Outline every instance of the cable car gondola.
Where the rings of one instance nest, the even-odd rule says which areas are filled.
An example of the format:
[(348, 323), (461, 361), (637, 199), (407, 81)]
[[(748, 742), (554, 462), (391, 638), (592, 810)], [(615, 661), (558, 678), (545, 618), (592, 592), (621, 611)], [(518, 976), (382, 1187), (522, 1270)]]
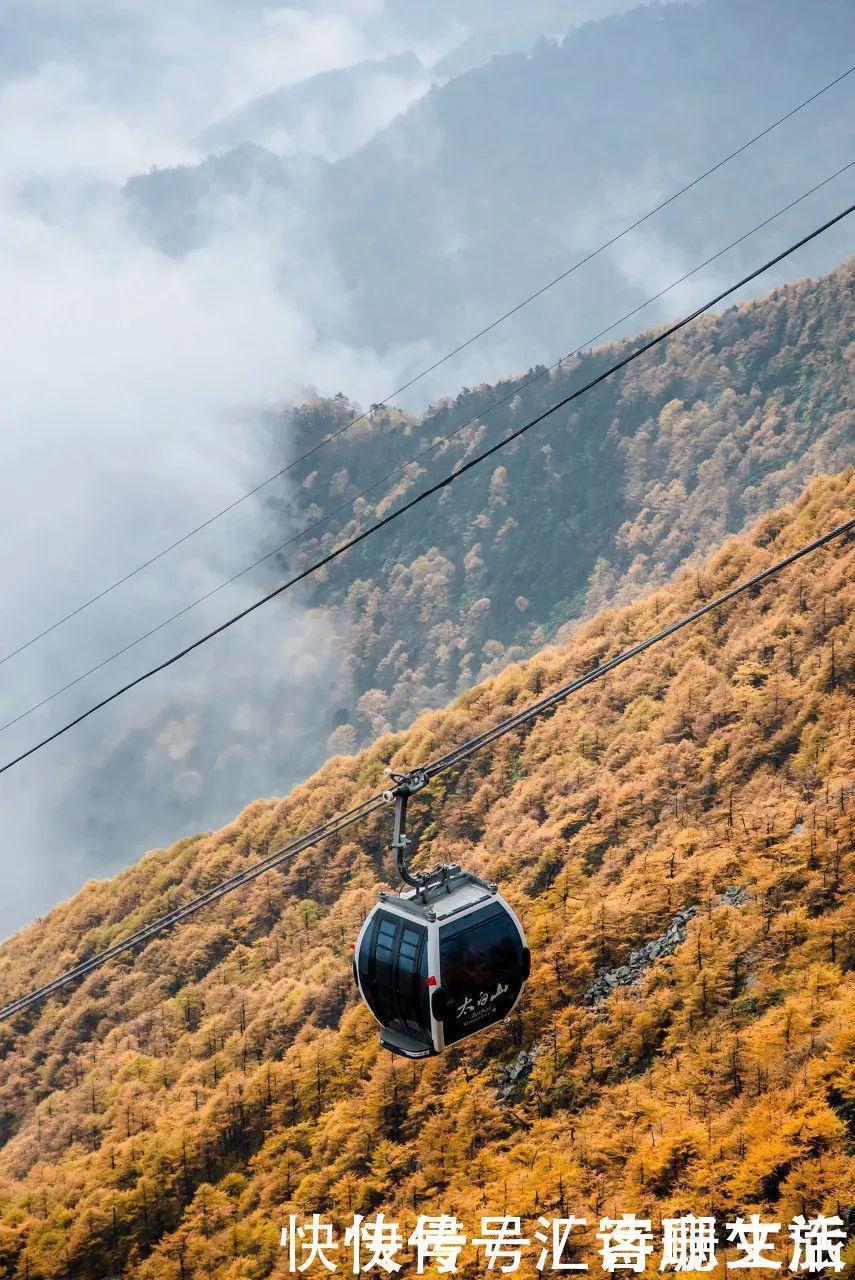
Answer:
[(360, 995), (381, 1026), (381, 1046), (406, 1058), (422, 1058), (438, 1054), (446, 1047), (506, 1019), (518, 1001), (530, 972), (530, 953), (519, 921), (493, 885), (453, 864), (416, 877), (406, 868), (405, 853), (409, 840), (404, 831), (408, 796), (426, 784), (425, 775), (417, 774), (392, 774), (397, 786), (385, 796), (396, 803), (393, 845), (399, 874), (410, 887), (398, 896), (384, 892), (364, 923), (354, 949), (353, 970)]

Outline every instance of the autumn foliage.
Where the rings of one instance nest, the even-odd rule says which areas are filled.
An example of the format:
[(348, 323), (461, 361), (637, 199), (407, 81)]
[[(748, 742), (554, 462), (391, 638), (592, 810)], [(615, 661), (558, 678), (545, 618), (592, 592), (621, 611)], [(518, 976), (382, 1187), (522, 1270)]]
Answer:
[[(842, 539), (559, 707), (551, 717), (500, 742), (414, 799), (410, 815), (424, 861), (458, 861), (499, 881), (524, 922), (534, 954), (532, 981), (511, 1022), (424, 1064), (405, 1064), (380, 1051), (371, 1017), (355, 1000), (348, 947), (388, 873), (389, 813), (298, 859), (40, 1008), (0, 1027), (0, 1274), (12, 1277), (253, 1278), (286, 1274), (278, 1232), (288, 1214), (321, 1211), (336, 1221), (381, 1208), (410, 1226), (416, 1213), (442, 1208), (475, 1226), (482, 1213), (571, 1213), (595, 1223), (601, 1215), (753, 1212), (786, 1221), (797, 1213), (847, 1213), (855, 1202), (855, 1076), (853, 838), (855, 543)], [(383, 766), (415, 767), (844, 520), (855, 510), (855, 473), (816, 480), (802, 498), (639, 603), (598, 615), (564, 642), (500, 674), (355, 757), (338, 756), (285, 800), (257, 800), (231, 826), (152, 853), (113, 881), (93, 885), (0, 948), (0, 1001), (22, 992), (382, 786)], [(584, 999), (598, 972), (623, 966), (633, 949), (663, 934), (679, 910), (696, 907), (682, 943), (597, 1005)], [(482, 1261), (469, 1252), (465, 1275), (484, 1276)]]

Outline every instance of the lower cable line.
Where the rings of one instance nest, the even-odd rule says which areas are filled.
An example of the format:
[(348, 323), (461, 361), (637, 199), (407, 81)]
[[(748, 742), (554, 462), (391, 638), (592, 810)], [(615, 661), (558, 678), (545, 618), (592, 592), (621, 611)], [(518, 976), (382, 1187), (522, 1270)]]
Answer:
[[(408, 792), (418, 790), (434, 778), (450, 770), (496, 740), (543, 715), (569, 697), (608, 675), (620, 666), (777, 575), (791, 565), (855, 530), (855, 517), (839, 525), (641, 641), (472, 738), (442, 756), (407, 775), (395, 775), (399, 786), (404, 785)], [(91, 956), (36, 989), (0, 1007), (0, 1022), (6, 1021), (105, 965), (111, 960), (132, 951), (304, 851), (318, 845), (384, 807), (394, 792), (379, 792), (315, 828), (252, 865), (213, 886), (181, 906), (149, 922), (119, 942)]]
[(307, 567), (174, 654), (121, 686), (45, 737), (0, 766), (0, 774), (5, 773), (138, 686), (171, 667), (279, 596), (316, 573), (429, 498), (441, 492), (465, 474), (502, 450), (558, 411), (578, 399), (618, 373), (785, 259), (841, 222), (855, 211), (853, 203), (717, 294), (679, 320), (668, 326), (578, 388), (455, 469), (355, 535), (337, 546)]
[(242, 871), (216, 884), (195, 898), (150, 922), (119, 942), (87, 959), (29, 994), (0, 1008), (0, 1022), (50, 996), (69, 984), (86, 976), (112, 959), (135, 949), (237, 889), (244, 886), (306, 850), (329, 838), (385, 806), (384, 793), (379, 793), (342, 814), (338, 815)]

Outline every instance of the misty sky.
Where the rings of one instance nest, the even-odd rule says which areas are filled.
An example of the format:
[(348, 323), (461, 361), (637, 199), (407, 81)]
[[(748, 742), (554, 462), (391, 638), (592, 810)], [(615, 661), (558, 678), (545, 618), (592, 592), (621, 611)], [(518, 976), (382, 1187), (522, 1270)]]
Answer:
[[(608, 0), (520, 5), (517, 0), (345, 1), (279, 7), (247, 0), (4, 0), (0, 20), (0, 233), (4, 283), (0, 301), (0, 497), (2, 501), (0, 658), (273, 470), (260, 442), (260, 415), (315, 388), (369, 403), (387, 392), (414, 363), (440, 354), (435, 337), (373, 347), (355, 323), (338, 328), (356, 336), (334, 339), (336, 312), (347, 305), (332, 264), (307, 254), (306, 210), (286, 196), (218, 202), (207, 239), (182, 256), (164, 253), (129, 220), (122, 187), (135, 174), (204, 161), (206, 139), (258, 119), (262, 145), (296, 163), (345, 157), (453, 72), (629, 6)], [(225, 640), (1, 778), (0, 938), (96, 876), (109, 874), (159, 843), (222, 821), (257, 794), (284, 789), (317, 765), (323, 743), (312, 744), (312, 715), (336, 677), (338, 647), (294, 599)], [(262, 505), (249, 502), (205, 534), (23, 653), (0, 664), (0, 712), (4, 723), (252, 559), (275, 531)], [(47, 707), (0, 734), (1, 762), (118, 684), (257, 596), (261, 579), (244, 580)], [(353, 80), (353, 111), (342, 113), (324, 103), (322, 86), (283, 125), (269, 124), (258, 99), (369, 61), (376, 64)], [(279, 702), (294, 720), (292, 757), (265, 760), (267, 726), (258, 711), (258, 687), (267, 663), (278, 670)], [(186, 762), (212, 698), (219, 710), (221, 783), (214, 792)], [(146, 781), (154, 760), (173, 762), (174, 790), (163, 796)], [(259, 753), (230, 758), (232, 736), (255, 726)], [(650, 256), (637, 263), (628, 244), (625, 271), (651, 275)], [(453, 392), (467, 365), (448, 374)]]

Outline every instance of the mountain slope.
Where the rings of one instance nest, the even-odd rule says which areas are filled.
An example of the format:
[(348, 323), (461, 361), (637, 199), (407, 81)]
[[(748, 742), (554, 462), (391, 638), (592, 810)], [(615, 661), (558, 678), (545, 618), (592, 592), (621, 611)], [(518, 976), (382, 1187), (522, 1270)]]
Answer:
[[(348, 336), (378, 348), (430, 338), (444, 348), (485, 324), (767, 125), (849, 66), (838, 50), (852, 46), (855, 14), (845, 0), (821, 0), (808, 11), (796, 0), (709, 0), (701, 4), (649, 4), (583, 26), (558, 44), (544, 40), (532, 52), (495, 59), (431, 92), (358, 151), (320, 174), (316, 214), (350, 302)], [(485, 340), (505, 368), (514, 349), (554, 351), (556, 327), (588, 323), (591, 313), (622, 314), (628, 291), (638, 301), (663, 262), (698, 262), (756, 221), (757, 208), (773, 209), (850, 158), (849, 119), (855, 90), (849, 82), (726, 167), (632, 238)], [(844, 234), (808, 258), (808, 270), (838, 260), (848, 244)], [(751, 243), (735, 251), (736, 269), (756, 260)], [(831, 208), (846, 198), (829, 196)]]
[[(777, 289), (766, 298), (705, 318), (654, 350), (390, 528), (347, 554), (308, 595), (348, 654), (334, 703), (333, 749), (351, 748), (409, 723), (421, 710), (441, 705), (474, 682), (537, 650), (566, 625), (608, 603), (630, 599), (702, 555), (776, 505), (794, 498), (811, 475), (839, 470), (853, 460), (853, 263), (851, 259), (828, 276)], [(604, 346), (569, 361), (525, 387), (533, 373), (464, 391), (418, 419), (393, 411), (376, 413), (297, 468), (289, 501), (277, 514), (286, 529), (299, 529), (331, 517), (279, 567), (277, 577), (304, 566), (591, 379), (634, 347), (635, 339)], [(274, 433), (276, 465), (345, 425), (359, 410), (341, 398), (313, 403), (281, 418)], [(375, 484), (397, 464), (420, 453), (425, 456), (386, 483)], [(432, 442), (456, 432), (450, 442), (431, 449)]]
[[(471, 1223), (503, 1206), (530, 1219), (562, 1207), (587, 1219), (630, 1210), (656, 1217), (676, 1208), (715, 1213), (757, 1209), (779, 1219), (853, 1204), (853, 869), (853, 542), (831, 547), (657, 650), (431, 787), (413, 804), (412, 825), (425, 859), (457, 860), (500, 880), (523, 919), (535, 954), (532, 982), (512, 1023), (428, 1063), (404, 1067), (379, 1051), (369, 1015), (354, 1002), (347, 947), (388, 870), (389, 816), (298, 860), (144, 950), (135, 962), (94, 975), (66, 997), (0, 1030), (0, 1261), (10, 1276), (249, 1277), (284, 1274), (277, 1238), (286, 1214), (321, 1211), (337, 1220), (381, 1208), (404, 1221), (434, 1205)], [(354, 758), (337, 757), (284, 801), (257, 801), (224, 830), (158, 851), (110, 883), (96, 884), (0, 949), (0, 999), (8, 998), (378, 787), (386, 762), (411, 768), (846, 518), (855, 508), (855, 472), (816, 481), (792, 508), (766, 516), (749, 536), (731, 540), (708, 563), (632, 607), (598, 615), (568, 642), (514, 667)], [(596, 1003), (592, 981), (668, 935), (638, 982)]]
[[(390, 368), (363, 397), (378, 398), (612, 235), (844, 68), (843, 51), (852, 46), (855, 9), (848, 1), (710, 0), (702, 4), (653, 5), (579, 30), (562, 43), (497, 60), (438, 89), (343, 163), (279, 155), (248, 145), (189, 169), (156, 171), (129, 181), (124, 193), (136, 233), (197, 266), (223, 261), (223, 297), (243, 296), (240, 261), (269, 263), (284, 292), (282, 320), (247, 333), (248, 352), (305, 327), (318, 337), (322, 391), (356, 393), (349, 374), (330, 386), (341, 340)], [(722, 423), (712, 383), (698, 377), (685, 395), (677, 368), (666, 400), (639, 401), (652, 439), (638, 465), (641, 484), (629, 487), (618, 440), (584, 443), (583, 457), (604, 462), (607, 489), (586, 465), (576, 484), (569, 452), (558, 459), (560, 484), (574, 504), (558, 517), (569, 551), (555, 570), (558, 479), (532, 467), (549, 509), (528, 553), (513, 474), (507, 519), (493, 525), (503, 498), (475, 491), (471, 506), (492, 525), (467, 545), (464, 567), (442, 518), (409, 526), (421, 535), (403, 560), (395, 547), (344, 572), (329, 635), (342, 637), (308, 681), (311, 709), (294, 717), (293, 649), (278, 643), (290, 622), (269, 611), (257, 616), (262, 660), (234, 681), (216, 709), (164, 697), (155, 722), (119, 741), (83, 732), (81, 754), (104, 760), (98, 783), (81, 771), (52, 788), (46, 803), (85, 874), (98, 874), (177, 832), (221, 822), (254, 795), (286, 790), (335, 750), (358, 747), (554, 637), (559, 627), (622, 588), (627, 554), (615, 542), (643, 507), (641, 558), (633, 569), (640, 589), (657, 579), (654, 561), (676, 512), (665, 572), (796, 493), (809, 475), (845, 466), (838, 423), (817, 412), (806, 430), (773, 427), (754, 391), (767, 383), (748, 348), (737, 376), (733, 444), (705, 463), (699, 486), (679, 473), (674, 451), (657, 446), (658, 416), (668, 399), (704, 402)], [(854, 75), (619, 244), (414, 388), (410, 409), (464, 385), (482, 388), (468, 403), (483, 413), (488, 382), (571, 350), (849, 159)], [(845, 176), (704, 272), (710, 293), (844, 204)], [(272, 531), (259, 554), (292, 537), (316, 503), (329, 514), (341, 470), (372, 484), (403, 448), (383, 437), (352, 466), (349, 452), (326, 451), (314, 492), (295, 496), (295, 521)], [(243, 605), (239, 584), (148, 643), (154, 662)], [(796, 390), (811, 344), (799, 341), (796, 315), (786, 329), (794, 363), (764, 335), (763, 358)], [(791, 274), (824, 270), (852, 249), (846, 226), (791, 262)], [(249, 483), (294, 457), (293, 439), (281, 429), (274, 458), (248, 462)], [(821, 380), (844, 387), (843, 353), (852, 333), (840, 327)], [(139, 800), (119, 826), (103, 796), (117, 789)], [(142, 603), (128, 640), (168, 615)], [(769, 474), (749, 441), (764, 432), (776, 462)], [(680, 312), (683, 294), (644, 314), (651, 324)], [(255, 558), (254, 550), (236, 545), (223, 579)], [(187, 769), (177, 776), (170, 751), (175, 731), (181, 734)], [(423, 434), (459, 417), (454, 405), (427, 420)], [(495, 5), (478, 5), (478, 23), (495, 30)], [(72, 711), (84, 707), (88, 683), (68, 695)], [(589, 522), (594, 494), (609, 517)], [(550, 7), (538, 4), (519, 14), (523, 24)], [(596, 402), (611, 421), (619, 407), (607, 398)], [(806, 385), (800, 390), (810, 408), (825, 409)], [(502, 593), (497, 569), (507, 569), (512, 592)], [(436, 11), (417, 16), (426, 37)], [(287, 376), (310, 377), (301, 359)], [(319, 412), (317, 429), (342, 417)], [(330, 597), (311, 592), (312, 603), (325, 608)], [(233, 418), (241, 455), (245, 433)], [(257, 594), (271, 581), (260, 569)]]
[[(255, 218), (260, 189), (268, 188), (271, 227), (281, 226), (283, 253), (300, 237), (300, 260), (312, 264), (334, 296), (311, 310), (320, 338), (393, 353), (392, 365), (410, 374), (493, 319), (845, 71), (855, 32), (855, 14), (849, 0), (818, 0), (808, 8), (797, 0), (708, 0), (704, 3), (648, 4), (583, 26), (558, 43), (544, 39), (530, 52), (498, 57), (435, 88), (350, 155), (336, 162), (289, 166), (287, 182), (273, 167), (206, 163), (198, 179), (193, 169), (162, 170), (132, 179), (125, 192), (134, 223), (167, 252), (181, 254), (206, 241), (216, 224), (215, 210)], [(589, 266), (483, 339), (456, 369), (460, 382), (495, 375), (517, 362), (556, 358), (556, 335), (589, 330), (592, 314), (606, 322), (660, 287), (664, 273), (678, 275), (851, 159), (850, 127), (855, 81), (849, 78)], [(843, 230), (810, 249), (797, 270), (825, 271), (850, 247)], [(756, 243), (750, 241), (733, 252), (734, 276), (757, 261)], [(820, 214), (847, 202), (839, 184), (817, 198)], [(783, 226), (800, 229), (812, 219), (806, 213)], [(447, 384), (441, 375), (426, 384), (435, 395)], [(774, 229), (763, 244), (777, 245)]]

